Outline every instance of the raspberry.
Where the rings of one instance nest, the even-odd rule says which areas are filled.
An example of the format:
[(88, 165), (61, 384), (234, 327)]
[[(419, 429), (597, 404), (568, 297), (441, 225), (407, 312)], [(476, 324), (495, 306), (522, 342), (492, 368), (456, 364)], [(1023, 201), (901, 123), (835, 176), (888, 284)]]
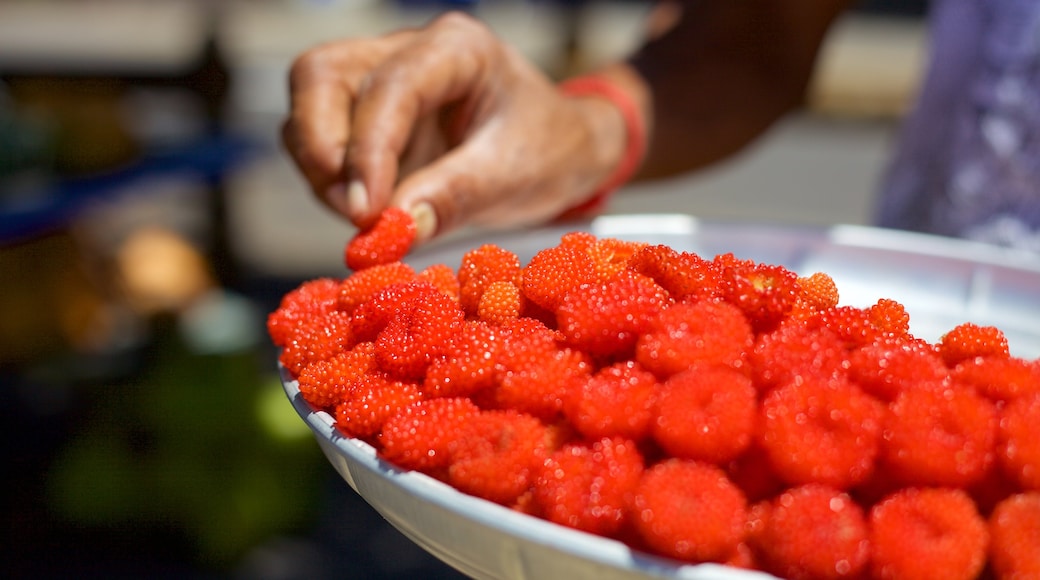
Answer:
[(836, 334), (826, 329), (810, 327), (796, 320), (789, 320), (782, 323), (773, 331), (759, 335), (749, 356), (752, 375), (756, 386), (761, 392), (766, 392), (780, 385), (805, 377), (814, 376), (826, 378), (843, 376), (847, 362), (847, 355), (843, 344)]
[(375, 356), (379, 367), (397, 378), (421, 380), (431, 362), (443, 354), (447, 346), (461, 327), (465, 316), (456, 302), (442, 293), (432, 290), (426, 295), (413, 298), (405, 303), (378, 335), (375, 341)]
[(499, 370), (500, 382), (493, 397), (496, 408), (510, 408), (525, 412), (547, 421), (552, 421), (558, 418), (563, 409), (564, 401), (571, 397), (573, 392), (590, 379), (591, 367), (586, 355), (570, 348), (554, 349), (540, 352), (526, 352), (522, 358), (511, 358), (512, 365)]
[(525, 296), (536, 304), (554, 313), (564, 296), (573, 289), (584, 283), (598, 282), (598, 278), (592, 258), (588, 253), (570, 248), (557, 246), (538, 251), (523, 269), (521, 287)]
[(810, 484), (790, 489), (772, 500), (766, 508), (761, 530), (756, 532), (753, 544), (767, 570), (783, 578), (794, 580), (859, 578), (869, 563), (869, 531), (865, 512), (845, 493), (823, 485)]
[(586, 250), (592, 258), (600, 278), (607, 279), (617, 275), (625, 269), (632, 256), (648, 244), (612, 238), (603, 238), (594, 241)]
[(853, 350), (849, 357), (849, 377), (868, 393), (886, 402), (891, 402), (904, 390), (917, 388), (921, 385), (941, 383), (948, 373), (947, 369), (934, 346), (926, 341), (916, 339), (884, 338)]
[(280, 302), (279, 307), (268, 316), (266, 324), (268, 332), (274, 344), (279, 347), (285, 347), (296, 327), (309, 318), (319, 317), (336, 308), (339, 282), (330, 278), (320, 278), (305, 282), (285, 295)]
[(1009, 477), (1028, 490), (1040, 490), (1040, 439), (1036, 435), (1036, 427), (1040, 422), (1040, 394), (1019, 397), (1009, 402), (1000, 410), (998, 455), (1001, 465)]
[(451, 338), (446, 346), (442, 357), (433, 360), (424, 377), (423, 392), (428, 397), (446, 397), (469, 396), (494, 385), (496, 377), (496, 366), (503, 339), (504, 331), (481, 321), (466, 321), (461, 325), (457, 334)]
[(365, 439), (377, 435), (386, 420), (400, 410), (418, 402), (423, 398), (416, 384), (393, 380), (379, 373), (369, 373), (349, 391), (335, 409), (336, 427), (347, 436)]
[(385, 421), (378, 436), (381, 456), (405, 469), (411, 469), (438, 476), (443, 476), (450, 463), (450, 446), (457, 437), (460, 430), (470, 417), (478, 413), (479, 409), (471, 400), (463, 398), (440, 398), (425, 400), (403, 408)]
[(428, 282), (444, 294), (451, 297), (457, 301), (460, 300), (460, 283), (453, 269), (449, 266), (445, 264), (432, 264), (417, 274), (417, 280)]
[(1033, 492), (1014, 495), (999, 503), (989, 518), (988, 527), (991, 539), (990, 552), (990, 560), (992, 568), (997, 578), (1040, 578), (1040, 493)]
[(348, 243), (345, 249), (345, 262), (348, 268), (356, 271), (401, 260), (411, 248), (416, 236), (416, 226), (410, 214), (400, 208), (390, 207), (383, 211), (373, 226), (356, 234)]
[(909, 316), (903, 305), (893, 300), (882, 298), (867, 309), (867, 315), (872, 325), (884, 336), (902, 338), (908, 337), (909, 331)]
[(813, 311), (823, 310), (837, 306), (839, 302), (839, 292), (836, 284), (830, 276), (820, 271), (809, 276), (797, 278), (796, 302), (803, 308)]
[[(351, 324), (351, 328), (357, 341), (374, 341), (379, 334), (399, 312), (407, 311), (413, 302), (420, 301), (439, 293), (434, 286), (426, 282), (413, 281), (409, 282), (393, 284), (379, 290), (368, 300), (354, 310)], [(453, 305), (452, 310), (458, 310)]]
[(850, 349), (869, 344), (880, 338), (884, 334), (872, 323), (870, 309), (849, 306), (837, 306), (832, 308), (821, 310), (807, 322), (811, 327), (828, 329), (836, 334), (843, 342)]
[(992, 464), (997, 434), (997, 411), (993, 404), (970, 389), (940, 388), (913, 388), (900, 393), (890, 407), (890, 412), (885, 422), (885, 436), (882, 448), (882, 458), (886, 467), (902, 483), (912, 485), (940, 485), (964, 487), (980, 480)]
[(585, 252), (589, 252), (591, 247), (599, 240), (594, 234), (584, 231), (572, 231), (563, 234), (558, 245), (563, 247)]
[(324, 410), (334, 410), (336, 406), (344, 397), (368, 373), (374, 369), (374, 346), (370, 343), (362, 343), (350, 350), (336, 355), (330, 358), (307, 365), (300, 373), (298, 381), (300, 393), (309, 404), (316, 408)]
[(579, 388), (575, 389), (565, 403), (565, 414), (577, 430), (588, 439), (598, 439), (603, 437), (620, 436), (639, 441), (648, 435), (651, 425), (654, 394), (659, 385), (655, 376), (633, 361), (623, 361), (601, 369)]
[(739, 489), (728, 480), (724, 472), (714, 465), (687, 460), (669, 459), (648, 469), (640, 480), (632, 502), (632, 521), (640, 537), (650, 548), (666, 556), (693, 562), (724, 562), (734, 555), (743, 539), (747, 513), (746, 501)]
[(520, 258), (514, 253), (494, 244), (485, 244), (469, 251), (463, 255), (458, 272), (460, 288), (460, 301), (465, 312), (471, 316), (477, 315), (481, 297), (488, 286), (496, 282), (510, 282), (519, 286), (521, 271)]
[(721, 295), (719, 271), (712, 262), (692, 253), (680, 253), (667, 246), (661, 245), (652, 245), (640, 249), (629, 259), (628, 268), (653, 279), (660, 285), (677, 301), (689, 298), (714, 298)]
[(367, 269), (355, 272), (342, 282), (339, 289), (339, 308), (348, 313), (353, 313), (357, 307), (370, 300), (388, 286), (415, 281), (417, 275), (410, 265), (400, 262), (393, 262), (387, 264), (375, 266)]
[(652, 427), (653, 438), (666, 452), (675, 457), (700, 460), (717, 464), (730, 461), (746, 449), (751, 441), (756, 421), (757, 405), (757, 394), (749, 379), (743, 374), (728, 367), (717, 365), (701, 365), (673, 375), (664, 382), (658, 392), (655, 405), (656, 419)]
[(976, 578), (985, 564), (988, 541), (987, 527), (968, 495), (961, 490), (944, 488), (909, 488), (890, 495), (872, 508), (868, 519), (871, 529), (872, 560), (871, 564), (873, 577), (882, 579), (907, 578), (920, 578), (969, 579)]
[(975, 389), (984, 396), (995, 401), (1007, 401), (1018, 397), (1040, 393), (1040, 366), (1021, 358), (998, 356), (982, 356), (966, 359), (957, 364), (950, 374), (957, 384), (969, 386)]
[(478, 319), (494, 324), (501, 325), (520, 316), (522, 298), (520, 290), (512, 281), (497, 281), (488, 285), (481, 296), (477, 310)]
[(448, 482), (463, 492), (506, 505), (513, 503), (531, 486), (533, 473), (549, 455), (549, 443), (551, 439), (547, 428), (534, 417), (513, 411), (483, 411), (468, 420), (450, 446), (451, 462), (448, 473)]
[(351, 328), (350, 319), (347, 314), (337, 310), (333, 310), (318, 316), (302, 320), (290, 337), (279, 357), (281, 363), (295, 378), (309, 364), (332, 357), (351, 348), (355, 342)]
[(879, 403), (846, 381), (809, 377), (802, 381), (794, 381), (771, 392), (762, 403), (763, 430), (761, 444), (778, 475), (791, 484), (821, 483), (845, 490), (864, 480), (871, 474), (880, 443), (883, 408)]
[(636, 359), (646, 368), (663, 378), (682, 371), (696, 364), (722, 364), (737, 367), (743, 366), (745, 354), (754, 342), (751, 326), (738, 308), (725, 302), (700, 301), (692, 303), (679, 303), (665, 309), (650, 326), (648, 332), (638, 339), (636, 347)]
[(727, 301), (738, 306), (746, 315), (756, 331), (768, 330), (774, 327), (793, 306), (797, 297), (798, 288), (797, 275), (783, 266), (776, 265), (744, 263), (724, 265), (722, 273), (724, 295)]
[(1006, 357), (1010, 356), (1008, 343), (1004, 334), (1000, 329), (992, 326), (981, 326), (968, 322), (955, 327), (942, 336), (938, 344), (939, 352), (943, 359), (950, 368), (967, 359), (982, 356), (989, 356)]
[(573, 289), (564, 296), (557, 311), (558, 327), (568, 344), (595, 356), (607, 357), (616, 356), (622, 357), (631, 354), (637, 339), (661, 313), (668, 301), (667, 293), (651, 279), (631, 271), (625, 271), (608, 281), (600, 284), (583, 284)]
[(546, 519), (558, 524), (596, 534), (608, 536), (617, 534), (626, 522), (626, 508), (632, 498), (644, 469), (643, 458), (633, 441), (622, 438), (604, 438), (591, 443), (568, 444), (550, 455), (538, 472), (534, 492), (535, 500)]

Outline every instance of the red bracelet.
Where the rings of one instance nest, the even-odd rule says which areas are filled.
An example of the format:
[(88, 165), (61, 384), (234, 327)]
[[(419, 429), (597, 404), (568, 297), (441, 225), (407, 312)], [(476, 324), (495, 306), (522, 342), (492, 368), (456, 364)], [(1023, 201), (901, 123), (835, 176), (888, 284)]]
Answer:
[(615, 84), (603, 76), (589, 75), (566, 80), (559, 85), (559, 90), (565, 95), (578, 97), (591, 96), (603, 98), (609, 101), (619, 110), (624, 120), (627, 139), (623, 156), (611, 175), (582, 203), (563, 212), (558, 219), (570, 219), (601, 211), (606, 205), (612, 193), (627, 182), (636, 172), (644, 156), (647, 144), (645, 124), (638, 106), (632, 98)]

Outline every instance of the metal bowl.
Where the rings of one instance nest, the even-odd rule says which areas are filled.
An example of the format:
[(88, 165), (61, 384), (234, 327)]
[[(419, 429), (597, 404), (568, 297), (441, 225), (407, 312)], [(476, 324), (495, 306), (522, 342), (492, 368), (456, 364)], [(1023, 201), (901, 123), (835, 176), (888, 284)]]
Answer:
[[(409, 259), (416, 269), (440, 262), (457, 268), (463, 253), (483, 243), (495, 243), (517, 253), (524, 262), (541, 249), (558, 244), (561, 235), (580, 228), (600, 236), (663, 244), (709, 257), (727, 252), (760, 262), (784, 265), (802, 274), (825, 272), (836, 280), (843, 304), (866, 306), (886, 297), (902, 302), (911, 316), (911, 333), (933, 341), (962, 321), (997, 326), (1006, 333), (1013, 355), (1040, 358), (1040, 256), (945, 238), (855, 226), (810, 228), (702, 221), (686, 215), (657, 215), (604, 216), (588, 222), (459, 238), (432, 246)], [(374, 449), (366, 443), (341, 436), (327, 413), (314, 411), (300, 396), (297, 385), (283, 370), (283, 386), (297, 412), (311, 428), (325, 455), (348, 484), (402, 533), (445, 562), (473, 578), (502, 579), (554, 578), (602, 580), (660, 578), (717, 578), (730, 579), (773, 578), (765, 574), (713, 565), (686, 565), (631, 550), (625, 544), (556, 525), (462, 493), (421, 473), (402, 470), (378, 458)]]

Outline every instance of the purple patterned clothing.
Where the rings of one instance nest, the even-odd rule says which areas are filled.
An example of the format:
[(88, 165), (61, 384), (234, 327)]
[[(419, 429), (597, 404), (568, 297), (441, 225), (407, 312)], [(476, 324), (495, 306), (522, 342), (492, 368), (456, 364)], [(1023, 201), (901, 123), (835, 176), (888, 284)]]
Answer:
[(903, 128), (892, 165), (883, 184), (877, 215), (878, 225), (961, 237), (1040, 252), (1040, 0), (934, 0), (931, 5), (930, 42), (931, 61), (920, 95)]

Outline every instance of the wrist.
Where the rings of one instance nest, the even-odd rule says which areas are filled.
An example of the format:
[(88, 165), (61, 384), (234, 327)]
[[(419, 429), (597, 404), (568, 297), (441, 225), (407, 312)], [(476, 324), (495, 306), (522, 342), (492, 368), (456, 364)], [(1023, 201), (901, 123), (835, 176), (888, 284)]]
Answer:
[(560, 217), (565, 219), (600, 212), (607, 204), (612, 193), (627, 183), (637, 172), (646, 153), (647, 135), (645, 97), (608, 74), (594, 74), (570, 79), (560, 84), (559, 89), (563, 94), (573, 98), (590, 99), (598, 104), (593, 108), (588, 108), (593, 145), (596, 149), (593, 156), (606, 170), (598, 183), (581, 203), (564, 212)]

